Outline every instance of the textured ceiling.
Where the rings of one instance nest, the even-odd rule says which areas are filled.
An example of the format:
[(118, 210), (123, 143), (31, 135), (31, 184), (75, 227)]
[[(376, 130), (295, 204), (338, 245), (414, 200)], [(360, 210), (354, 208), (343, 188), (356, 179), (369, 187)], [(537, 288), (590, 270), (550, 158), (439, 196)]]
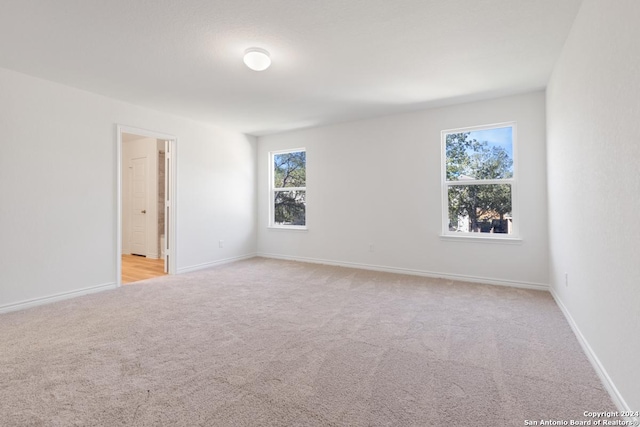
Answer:
[[(579, 0), (165, 0), (0, 0), (0, 66), (140, 105), (255, 135), (402, 112), (544, 88), (580, 5)], [(241, 59), (245, 49), (256, 45), (271, 51), (272, 67), (260, 73), (247, 69)]]

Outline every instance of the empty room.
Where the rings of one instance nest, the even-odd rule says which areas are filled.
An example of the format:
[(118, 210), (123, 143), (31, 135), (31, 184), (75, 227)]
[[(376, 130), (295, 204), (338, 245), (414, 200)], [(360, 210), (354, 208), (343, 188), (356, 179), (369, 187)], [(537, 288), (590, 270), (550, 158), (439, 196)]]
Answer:
[(0, 18), (0, 225), (0, 426), (447, 426), (640, 425), (640, 74), (640, 2), (633, 0), (504, 0), (152, 1), (2, 0)]

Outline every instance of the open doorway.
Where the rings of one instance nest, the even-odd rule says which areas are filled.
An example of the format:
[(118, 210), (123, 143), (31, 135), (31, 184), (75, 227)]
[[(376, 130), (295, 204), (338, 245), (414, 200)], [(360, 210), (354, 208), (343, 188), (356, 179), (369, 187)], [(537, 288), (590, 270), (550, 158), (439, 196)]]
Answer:
[(122, 126), (118, 126), (117, 136), (118, 154), (118, 232), (116, 262), (118, 285), (175, 273), (175, 205), (172, 201), (175, 197), (175, 137), (150, 131)]

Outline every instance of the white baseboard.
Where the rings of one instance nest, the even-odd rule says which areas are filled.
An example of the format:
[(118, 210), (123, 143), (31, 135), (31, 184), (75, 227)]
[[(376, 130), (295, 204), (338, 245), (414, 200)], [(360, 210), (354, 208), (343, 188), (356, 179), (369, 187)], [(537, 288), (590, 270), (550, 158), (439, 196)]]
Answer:
[(71, 291), (43, 297), (7, 304), (0, 306), (0, 314), (15, 311), (21, 310), (41, 305), (47, 304), (80, 296), (117, 288), (117, 283), (107, 283)]
[[(615, 385), (597, 356), (584, 336), (568, 310), (554, 289), (550, 287), (551, 294), (567, 320), (587, 357), (619, 411), (629, 411), (631, 410)], [(638, 418), (626, 418), (629, 420), (636, 421), (640, 421)]]
[(545, 291), (549, 291), (549, 286), (546, 284), (518, 281), (513, 281), (500, 279), (454, 274), (427, 271), (423, 270), (410, 269), (376, 265), (312, 258), (262, 253), (258, 253), (257, 256), (267, 258), (279, 259), (304, 262), (329, 265), (368, 270), (394, 273), (421, 276), (433, 278), (440, 278), (458, 281), (495, 285), (537, 290)]
[(186, 273), (193, 272), (216, 266), (233, 262), (253, 258), (257, 256), (256, 252), (250, 254), (228, 258), (210, 262), (195, 265), (191, 266), (178, 268), (176, 274), (181, 274)]

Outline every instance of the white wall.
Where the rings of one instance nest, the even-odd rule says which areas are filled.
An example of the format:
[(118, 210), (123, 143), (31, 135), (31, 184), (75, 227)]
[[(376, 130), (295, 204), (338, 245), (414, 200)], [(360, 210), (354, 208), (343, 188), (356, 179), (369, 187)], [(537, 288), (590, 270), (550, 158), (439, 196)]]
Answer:
[[(640, 410), (640, 101), (640, 3), (636, 0), (621, 0), (611, 3), (598, 0), (585, 0), (578, 15), (547, 89), (548, 156), (551, 280), (554, 293), (573, 319), (579, 330), (617, 389), (619, 396), (633, 410)], [(564, 283), (564, 272), (569, 276), (568, 288)]]
[[(258, 231), (258, 251), (262, 255), (337, 262), (409, 270), (511, 284), (548, 285), (546, 177), (545, 160), (545, 119), (544, 92), (528, 94), (312, 129), (262, 137), (258, 141), (259, 222)], [(440, 238), (442, 219), (441, 192), (441, 130), (502, 122), (516, 121), (518, 126), (519, 198), (522, 243), (517, 245), (444, 241)], [(299, 147), (307, 147), (307, 214), (308, 232), (268, 229), (268, 151)], [(369, 252), (369, 244), (375, 245), (375, 252)]]
[[(128, 104), (0, 68), (0, 194), (2, 198), (0, 205), (0, 311), (25, 306), (17, 303), (116, 283), (116, 123), (177, 136), (177, 269), (183, 271), (226, 259), (253, 254), (256, 249), (256, 163), (256, 145), (255, 138)], [(217, 242), (223, 238), (226, 246), (220, 250)]]

